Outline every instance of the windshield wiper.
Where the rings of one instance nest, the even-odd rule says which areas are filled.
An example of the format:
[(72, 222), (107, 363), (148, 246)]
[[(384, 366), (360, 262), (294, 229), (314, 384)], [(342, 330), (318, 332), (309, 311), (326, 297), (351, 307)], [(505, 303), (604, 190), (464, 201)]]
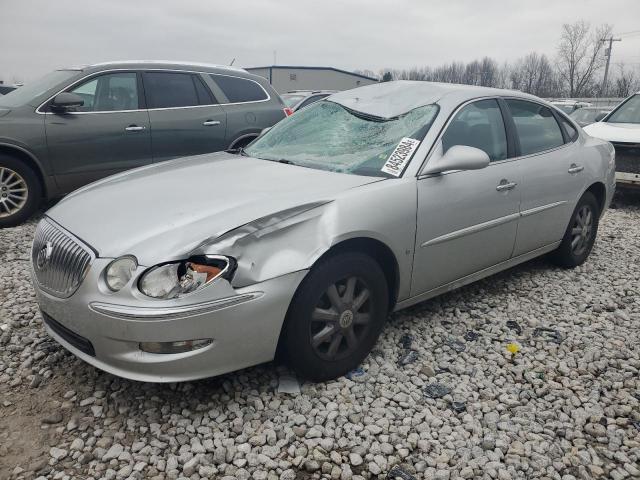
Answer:
[(236, 154), (244, 156), (249, 156), (245, 151), (243, 147), (237, 147), (239, 148), (228, 149), (224, 151), (227, 153)]
[(292, 165), (296, 165), (296, 163), (290, 160), (284, 159), (277, 159), (279, 160), (274, 160), (274, 161), (285, 164)]

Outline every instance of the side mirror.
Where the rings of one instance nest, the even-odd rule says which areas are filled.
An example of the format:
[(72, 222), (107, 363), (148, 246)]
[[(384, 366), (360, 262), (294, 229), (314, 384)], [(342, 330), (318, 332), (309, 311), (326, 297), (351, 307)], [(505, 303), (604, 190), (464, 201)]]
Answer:
[(604, 112), (600, 112), (595, 118), (595, 122), (599, 122), (604, 119), (607, 115), (608, 114)]
[(446, 153), (438, 158), (430, 160), (422, 174), (434, 174), (454, 170), (475, 170), (482, 169), (488, 166), (490, 162), (489, 156), (484, 151), (474, 147), (461, 145), (455, 145), (448, 149)]
[(80, 107), (84, 105), (84, 101), (79, 95), (69, 92), (62, 92), (55, 96), (49, 105), (52, 111), (64, 112), (68, 111), (73, 108)]

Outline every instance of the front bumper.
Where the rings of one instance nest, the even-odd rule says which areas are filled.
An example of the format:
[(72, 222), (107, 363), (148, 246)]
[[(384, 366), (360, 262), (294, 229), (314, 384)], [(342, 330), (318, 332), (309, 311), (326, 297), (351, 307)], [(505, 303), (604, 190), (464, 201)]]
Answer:
[[(71, 352), (88, 363), (112, 374), (137, 381), (166, 382), (185, 381), (214, 376), (273, 360), (282, 325), (293, 294), (307, 271), (295, 272), (243, 288), (233, 289), (226, 280), (221, 279), (191, 296), (175, 301), (163, 301), (129, 298), (119, 292), (115, 294), (102, 291), (99, 286), (101, 272), (110, 260), (97, 258), (80, 287), (71, 297), (64, 299), (47, 294), (34, 282), (37, 300), (43, 313), (45, 327), (49, 334)], [(202, 348), (182, 353), (160, 354), (143, 352), (139, 347), (139, 342), (170, 342), (205, 338), (213, 339), (212, 343)]]
[(640, 144), (635, 143), (613, 142), (616, 153), (616, 181), (621, 184), (627, 186), (640, 187)]

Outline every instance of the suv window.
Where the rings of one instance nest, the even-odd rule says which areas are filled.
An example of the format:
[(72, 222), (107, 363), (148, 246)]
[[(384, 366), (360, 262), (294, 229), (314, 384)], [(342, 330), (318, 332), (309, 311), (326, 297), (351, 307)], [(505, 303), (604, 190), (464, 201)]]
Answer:
[(565, 143), (559, 126), (551, 110), (543, 105), (523, 100), (507, 99), (506, 102), (513, 118), (520, 143), (521, 156), (527, 155), (559, 147)]
[(138, 98), (137, 75), (135, 72), (122, 72), (101, 75), (93, 78), (72, 89), (71, 92), (77, 94), (84, 100), (84, 105), (77, 108), (77, 111), (85, 112), (135, 110), (139, 108)]
[[(201, 104), (195, 82), (198, 80), (194, 75), (187, 73), (161, 72), (146, 72), (143, 74), (145, 93), (147, 100), (148, 108), (164, 108), (196, 106)], [(205, 103), (212, 103), (208, 101)]]
[(237, 103), (259, 101), (269, 99), (263, 88), (257, 83), (251, 80), (230, 76), (211, 74), (211, 78), (220, 88), (228, 99), (230, 103)]
[(444, 152), (456, 145), (463, 145), (478, 148), (486, 152), (492, 162), (507, 159), (507, 139), (502, 115), (497, 101), (493, 99), (475, 101), (464, 107), (455, 115), (442, 138)]

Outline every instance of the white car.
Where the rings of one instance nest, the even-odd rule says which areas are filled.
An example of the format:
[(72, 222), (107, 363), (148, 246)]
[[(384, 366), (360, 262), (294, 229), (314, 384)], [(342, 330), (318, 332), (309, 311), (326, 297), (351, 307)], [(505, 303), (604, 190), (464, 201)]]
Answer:
[(608, 141), (614, 145), (616, 152), (616, 179), (618, 183), (633, 187), (640, 188), (640, 91), (625, 100), (601, 121), (584, 127), (584, 131), (593, 137)]
[(554, 106), (562, 111), (567, 114), (570, 114), (575, 111), (581, 108), (594, 106), (590, 103), (573, 100), (559, 100), (551, 102)]

